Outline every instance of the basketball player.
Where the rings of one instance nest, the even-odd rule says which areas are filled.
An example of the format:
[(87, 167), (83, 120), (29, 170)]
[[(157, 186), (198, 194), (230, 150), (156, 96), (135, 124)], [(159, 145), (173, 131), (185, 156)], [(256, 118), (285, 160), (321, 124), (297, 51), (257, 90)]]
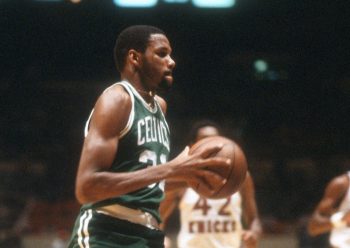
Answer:
[[(163, 227), (164, 229), (170, 215), (177, 206), (179, 207), (180, 217), (180, 231), (177, 238), (178, 248), (240, 248), (243, 242), (245, 248), (256, 248), (258, 239), (261, 232), (261, 226), (256, 205), (254, 184), (249, 172), (245, 181), (238, 192), (225, 199), (207, 199), (199, 195), (193, 190), (182, 183), (167, 183), (166, 188), (165, 199), (161, 204), (160, 211), (164, 221)], [(192, 143), (209, 136), (219, 135), (219, 129), (217, 125), (211, 121), (204, 120), (195, 124), (191, 133)], [(243, 220), (245, 228), (244, 230), (242, 221)]]
[(163, 232), (159, 230), (160, 217), (158, 209), (160, 202), (163, 198), (164, 180), (183, 181), (198, 181), (210, 190), (214, 187), (207, 182), (208, 177), (214, 178), (214, 183), (224, 185), (224, 181), (221, 176), (203, 169), (203, 167), (227, 165), (231, 162), (226, 159), (209, 158), (210, 153), (219, 151), (223, 145), (214, 146), (201, 153), (188, 155), (188, 147), (174, 159), (167, 162), (170, 149), (169, 129), (164, 116), (166, 109), (166, 102), (156, 93), (170, 87), (173, 81), (172, 72), (176, 64), (171, 56), (172, 49), (164, 32), (154, 26), (137, 25), (127, 28), (121, 32), (117, 40), (114, 52), (116, 65), (121, 75), (121, 81), (107, 88), (101, 95), (97, 101), (86, 125), (85, 136), (76, 181), (76, 196), (79, 202), (83, 205), (75, 224), (69, 246), (70, 248), (85, 247), (95, 248), (100, 247), (106, 248), (111, 247), (150, 247), (154, 248), (163, 247), (164, 239)]
[(311, 236), (316, 236), (325, 233), (330, 232), (330, 244), (335, 248), (350, 248), (350, 182), (350, 171), (332, 179), (327, 186), (324, 192), (323, 198), (321, 199), (309, 221), (308, 226), (308, 231)]

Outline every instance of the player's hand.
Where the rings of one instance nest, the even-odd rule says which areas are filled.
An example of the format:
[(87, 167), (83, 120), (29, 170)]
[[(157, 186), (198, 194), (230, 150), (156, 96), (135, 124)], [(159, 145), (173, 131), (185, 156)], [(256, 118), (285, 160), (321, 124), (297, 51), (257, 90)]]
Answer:
[(186, 147), (176, 158), (171, 161), (171, 170), (172, 168), (171, 177), (179, 180), (186, 181), (190, 185), (195, 185), (200, 182), (204, 187), (206, 187), (210, 190), (220, 185), (224, 185), (226, 181), (225, 179), (215, 172), (210, 170), (210, 168), (223, 166), (226, 167), (231, 163), (230, 159), (218, 157), (211, 157), (217, 153), (221, 150), (223, 146), (222, 144), (218, 144), (204, 149), (201, 151), (193, 154), (189, 154), (189, 147)]
[(202, 151), (191, 154), (189, 154), (190, 149), (187, 145), (184, 150), (174, 159), (173, 158), (172, 162), (177, 168), (173, 172), (179, 172), (184, 175), (183, 170), (197, 170), (205, 168), (208, 169), (215, 167), (225, 166), (223, 167), (230, 166), (231, 161), (230, 159), (221, 157), (214, 157), (213, 155), (217, 154), (223, 147), (223, 144), (219, 144), (204, 148)]
[(200, 171), (198, 171), (192, 175), (187, 179), (186, 177), (186, 182), (188, 186), (194, 188), (192, 189), (196, 189), (200, 184), (202, 188), (203, 188), (206, 193), (207, 191), (209, 195), (216, 193), (216, 189), (219, 188), (225, 184), (227, 180), (223, 178), (214, 172), (207, 170), (203, 169)]
[(245, 248), (255, 248), (257, 247), (258, 235), (252, 231), (248, 230), (244, 230), (242, 236), (242, 240)]

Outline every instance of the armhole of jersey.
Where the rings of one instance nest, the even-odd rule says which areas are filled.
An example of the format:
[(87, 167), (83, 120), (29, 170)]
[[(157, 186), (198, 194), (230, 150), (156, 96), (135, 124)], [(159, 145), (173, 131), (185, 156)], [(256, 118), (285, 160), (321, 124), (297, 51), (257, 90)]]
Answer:
[(87, 121), (86, 122), (84, 130), (84, 137), (88, 136), (86, 135), (88, 134), (90, 121), (94, 111), (94, 110), (93, 108), (89, 116)]
[(126, 135), (131, 128), (131, 127), (133, 123), (135, 114), (134, 107), (135, 104), (134, 103), (135, 101), (134, 96), (131, 90), (128, 86), (127, 83), (121, 82), (117, 84), (121, 85), (126, 91), (127, 91), (130, 96), (132, 104), (131, 110), (127, 124), (124, 129), (120, 132), (119, 138), (121, 138)]
[[(116, 84), (120, 85), (127, 91), (131, 98), (132, 103), (132, 107), (131, 110), (127, 124), (124, 129), (120, 132), (119, 137), (120, 138), (126, 135), (127, 133), (130, 129), (132, 125), (134, 118), (134, 96), (126, 84), (122, 82)], [(88, 133), (89, 129), (90, 120), (91, 120), (94, 110), (93, 108), (92, 110), (85, 125), (84, 132), (84, 137), (86, 137)], [(106, 90), (111, 87), (113, 86), (113, 85), (109, 87)]]

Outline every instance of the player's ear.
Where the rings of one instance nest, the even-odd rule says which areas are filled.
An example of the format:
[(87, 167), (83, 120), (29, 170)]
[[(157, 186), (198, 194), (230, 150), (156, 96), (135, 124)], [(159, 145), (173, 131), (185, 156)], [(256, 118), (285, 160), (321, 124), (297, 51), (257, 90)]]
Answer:
[(140, 53), (133, 49), (130, 49), (128, 53), (128, 59), (130, 63), (134, 65), (134, 67), (139, 67), (140, 63)]

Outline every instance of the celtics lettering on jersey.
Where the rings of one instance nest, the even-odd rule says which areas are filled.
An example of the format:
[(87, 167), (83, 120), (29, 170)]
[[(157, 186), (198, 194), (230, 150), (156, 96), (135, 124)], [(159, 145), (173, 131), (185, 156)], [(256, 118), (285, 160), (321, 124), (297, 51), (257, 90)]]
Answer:
[(141, 146), (142, 145), (146, 143), (155, 142), (161, 143), (162, 144), (166, 147), (168, 151), (170, 150), (169, 145), (168, 129), (164, 122), (152, 116), (146, 116), (145, 118), (138, 120), (137, 125), (138, 133), (138, 137), (137, 144)]

